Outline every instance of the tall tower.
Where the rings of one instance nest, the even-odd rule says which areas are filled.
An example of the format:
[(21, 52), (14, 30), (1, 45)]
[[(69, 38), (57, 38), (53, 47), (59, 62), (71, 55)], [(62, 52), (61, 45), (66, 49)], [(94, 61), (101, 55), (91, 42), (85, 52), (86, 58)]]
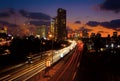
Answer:
[(57, 40), (65, 40), (67, 37), (66, 22), (66, 10), (65, 10), (61, 8), (60, 7), (57, 11), (57, 19), (56, 23), (57, 35)]
[(51, 20), (50, 30), (50, 34), (54, 35), (53, 36), (54, 39), (55, 37), (55, 20), (57, 19), (53, 18)]

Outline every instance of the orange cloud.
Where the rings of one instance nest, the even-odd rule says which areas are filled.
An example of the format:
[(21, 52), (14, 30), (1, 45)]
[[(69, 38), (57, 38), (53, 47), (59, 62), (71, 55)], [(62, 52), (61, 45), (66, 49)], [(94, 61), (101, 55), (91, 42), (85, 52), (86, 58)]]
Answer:
[[(68, 22), (67, 25), (69, 27), (74, 31), (74, 30), (78, 30), (82, 27), (84, 27), (86, 29), (92, 30), (88, 32), (90, 36), (91, 33), (101, 33), (102, 37), (107, 37), (108, 35), (109, 33), (111, 37), (113, 34), (114, 31), (115, 33), (115, 30), (109, 28), (105, 28), (105, 27), (99, 25), (94, 27), (93, 27), (86, 25), (82, 24), (84, 23), (79, 24), (71, 23), (73, 22)], [(118, 35), (120, 35), (120, 32), (118, 32)], [(80, 32), (81, 32), (81, 31), (80, 30)]]
[(77, 24), (70, 22), (67, 23), (68, 28), (69, 26), (71, 30), (72, 28), (73, 32), (75, 30), (79, 30), (80, 28), (81, 26), (82, 28), (82, 24)]
[(115, 32), (115, 30), (107, 28), (100, 26), (93, 27), (87, 26), (87, 28), (94, 30), (89, 32), (89, 33), (93, 33), (91, 32), (97, 33), (101, 33), (102, 37), (106, 37), (109, 33), (112, 37), (113, 32)]

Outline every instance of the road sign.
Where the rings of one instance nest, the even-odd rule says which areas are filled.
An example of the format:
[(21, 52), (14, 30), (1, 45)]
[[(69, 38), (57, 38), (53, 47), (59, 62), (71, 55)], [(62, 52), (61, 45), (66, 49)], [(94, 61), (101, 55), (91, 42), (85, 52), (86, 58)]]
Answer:
[(51, 61), (47, 60), (46, 63), (46, 67), (50, 67), (51, 65)]

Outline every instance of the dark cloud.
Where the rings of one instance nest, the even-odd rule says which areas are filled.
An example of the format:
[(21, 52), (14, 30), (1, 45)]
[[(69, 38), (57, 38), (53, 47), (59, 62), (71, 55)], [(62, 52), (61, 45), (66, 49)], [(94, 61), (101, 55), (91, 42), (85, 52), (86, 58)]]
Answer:
[(117, 13), (120, 12), (120, 0), (105, 0), (105, 2), (100, 5), (100, 8), (103, 10), (111, 10)]
[(9, 26), (10, 27), (18, 27), (18, 25), (10, 23), (9, 23), (6, 21), (0, 21), (0, 24), (4, 26), (5, 25)]
[[(50, 16), (40, 12), (38, 12), (40, 13), (36, 12), (32, 13), (34, 12), (29, 12), (25, 10), (21, 10), (19, 11), (21, 15), (27, 18), (30, 18), (30, 24), (37, 26), (44, 25), (45, 24), (46, 25), (50, 25), (50, 19), (51, 17)], [(37, 19), (39, 21), (34, 21), (33, 19)]]
[(19, 25), (15, 24), (13, 24), (9, 23), (9, 26), (12, 27), (19, 27)]
[(97, 26), (101, 23), (94, 21), (90, 21), (86, 24), (93, 27), (93, 26)]
[(38, 21), (30, 21), (30, 24), (32, 24), (36, 26), (45, 25), (50, 25), (50, 22)]
[(87, 30), (88, 32), (92, 31), (92, 29), (84, 28), (86, 27), (82, 27), (77, 30), (80, 31)]
[(50, 16), (47, 15), (42, 13), (29, 13), (29, 18), (32, 19), (38, 19), (40, 21), (30, 21), (30, 24), (32, 24), (36, 26), (39, 26), (45, 24), (46, 25), (50, 25)]
[(9, 13), (11, 14), (15, 14), (16, 13), (15, 10), (16, 9), (10, 8), (9, 9)]
[(116, 30), (118, 28), (120, 28), (120, 19), (115, 19), (117, 20), (112, 20), (109, 22), (100, 22), (94, 21), (90, 21), (86, 24), (92, 27), (94, 27), (99, 25), (104, 27), (109, 28)]
[(112, 28), (110, 24), (110, 22), (101, 22), (100, 25), (108, 28)]
[(22, 16), (27, 17), (29, 13), (26, 11), (22, 9), (20, 10), (19, 11), (19, 12)]
[(29, 13), (29, 17), (33, 19), (46, 20), (50, 20), (51, 17), (50, 16), (43, 13), (39, 13), (41, 12), (37, 13)]
[(11, 8), (7, 8), (9, 9), (6, 9), (6, 11), (2, 11), (0, 14), (0, 18), (10, 17), (12, 15), (16, 13), (15, 9)]
[[(50, 23), (50, 16), (47, 15), (42, 13), (36, 13), (38, 12), (34, 13), (31, 13), (25, 10), (21, 9), (22, 10), (17, 11), (24, 17), (27, 17), (31, 19), (31, 20), (30, 23), (37, 26), (44, 25), (42, 24), (49, 25)], [(9, 10), (8, 8), (6, 12), (1, 12), (0, 14), (0, 18), (3, 17), (10, 17), (8, 16), (16, 14), (17, 10), (13, 9), (14, 8), (9, 8)], [(2, 23), (4, 25), (9, 25), (11, 27), (16, 27), (17, 25), (9, 23), (6, 21), (2, 21), (1, 19), (0, 23)], [(32, 19), (38, 19), (38, 21), (33, 21)]]
[[(19, 16), (22, 18), (20, 19), (25, 18), (30, 18), (30, 20), (28, 21), (25, 21), (26, 24), (28, 24), (28, 22), (31, 24), (29, 27), (20, 26), (16, 24), (12, 24), (15, 22), (11, 23), (9, 23), (6, 18), (6, 21), (2, 21), (4, 20), (0, 19), (0, 26), (4, 26), (4, 25), (8, 26), (8, 32), (13, 34), (16, 35), (16, 33), (22, 33), (19, 35), (23, 34), (30, 33), (30, 31), (35, 32), (36, 28), (35, 26), (45, 25), (49, 26), (47, 25), (50, 25), (50, 21), (51, 17), (50, 16), (40, 12), (39, 13), (37, 12), (32, 13), (25, 10), (17, 10), (10, 8), (11, 9), (7, 9), (6, 12), (3, 12), (3, 10), (0, 14), (0, 18), (3, 17), (9, 17), (9, 16), (13, 17), (15, 15), (19, 15), (17, 16), (21, 15), (23, 16)], [(17, 32), (15, 31), (18, 30)]]
[(113, 27), (118, 28), (120, 27), (120, 19), (116, 19), (118, 20), (113, 20), (110, 22)]
[(39, 12), (29, 12), (25, 10), (21, 10), (19, 11), (22, 16), (27, 17), (31, 19), (46, 20), (50, 20), (51, 17), (49, 15)]
[(75, 24), (81, 24), (81, 21), (75, 21)]
[(0, 14), (0, 18), (9, 17), (10, 17), (9, 13), (7, 12), (3, 12), (1, 13)]
[(0, 21), (0, 24), (4, 25), (8, 25), (9, 23), (5, 21)]
[(112, 20), (109, 22), (101, 22), (100, 25), (105, 27), (114, 29), (119, 28), (120, 28), (120, 19), (115, 19), (117, 20)]

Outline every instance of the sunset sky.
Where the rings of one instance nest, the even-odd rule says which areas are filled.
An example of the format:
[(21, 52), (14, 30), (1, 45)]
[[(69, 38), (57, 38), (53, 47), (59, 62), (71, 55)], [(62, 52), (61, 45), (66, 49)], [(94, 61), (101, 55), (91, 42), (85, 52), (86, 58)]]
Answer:
[(120, 0), (0, 0), (0, 11), (4, 10), (2, 9), (11, 8), (18, 9), (18, 10), (22, 9), (26, 10), (30, 12), (41, 12), (46, 14), (50, 16), (51, 17), (55, 17), (57, 14), (57, 10), (58, 8), (62, 8), (67, 10), (67, 27), (68, 27), (73, 30), (78, 30), (87, 29), (91, 34), (91, 32), (95, 32), (95, 33), (99, 32), (103, 35), (101, 36), (107, 36), (107, 34), (111, 34), (114, 30), (115, 31), (119, 32), (120, 30)]

